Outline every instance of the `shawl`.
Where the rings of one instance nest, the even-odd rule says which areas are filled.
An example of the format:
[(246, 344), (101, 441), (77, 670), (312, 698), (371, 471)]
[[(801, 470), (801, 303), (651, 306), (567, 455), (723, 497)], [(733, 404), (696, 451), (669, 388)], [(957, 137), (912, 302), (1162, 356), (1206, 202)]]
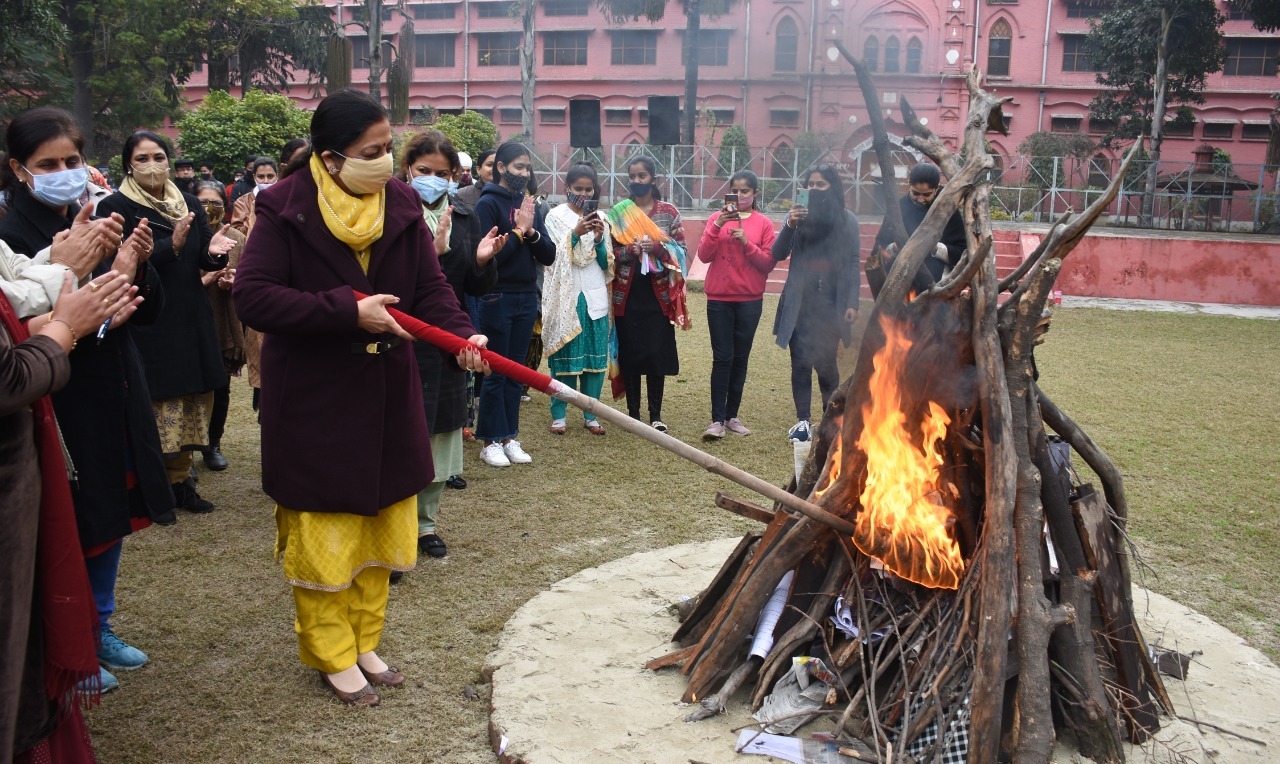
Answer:
[[(221, 288), (215, 282), (208, 285), (206, 289), (211, 305), (215, 327), (224, 364), (228, 374), (238, 374), (246, 359), (245, 335), (243, 326), (236, 316), (230, 290)], [(227, 268), (235, 268), (246, 241), (246, 236), (234, 227), (225, 234), (235, 242), (228, 259)]]
[[(577, 311), (579, 288), (574, 279), (574, 268), (596, 266), (596, 250), (598, 243), (593, 233), (588, 233), (574, 244), (573, 228), (581, 217), (567, 203), (555, 208), (545, 219), (546, 232), (557, 247), (557, 255), (552, 265), (547, 268), (542, 293), (542, 334), (545, 354), (553, 354), (577, 337), (582, 331)], [(605, 224), (603, 242), (606, 250), (609, 266), (605, 274), (605, 284), (612, 280), (614, 267), (613, 241), (609, 219), (601, 217)]]
[[(97, 688), (98, 664), (96, 650), (97, 612), (81, 549), (62, 445), (50, 397), (45, 395), (32, 404), (41, 477), (41, 492), (35, 577), (38, 601), (44, 627), (44, 679), (46, 695), (59, 704), (60, 714), (67, 711), (66, 701), (78, 682), (87, 680)], [(7, 299), (0, 299), (0, 319), (16, 345), (30, 338), (27, 328), (19, 319)]]
[(139, 204), (150, 207), (158, 212), (172, 224), (175, 224), (188, 214), (188, 208), (181, 192), (172, 181), (166, 180), (163, 199), (158, 199), (145, 190), (136, 180), (133, 175), (129, 173), (124, 179), (119, 188), (120, 192), (126, 197)]
[(326, 170), (323, 162), (318, 156), (313, 154), (310, 161), (310, 169), (318, 190), (318, 203), (322, 217), (330, 233), (352, 249), (362, 270), (368, 273), (372, 244), (382, 236), (385, 218), (386, 187), (373, 194), (353, 196), (344, 191)]

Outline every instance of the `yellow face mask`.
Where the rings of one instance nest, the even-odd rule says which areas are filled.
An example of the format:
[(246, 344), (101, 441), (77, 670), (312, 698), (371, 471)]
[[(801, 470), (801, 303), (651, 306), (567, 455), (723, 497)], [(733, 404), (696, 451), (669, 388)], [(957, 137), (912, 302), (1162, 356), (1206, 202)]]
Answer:
[(337, 177), (345, 187), (355, 194), (367, 194), (379, 192), (390, 180), (394, 171), (394, 160), (390, 152), (379, 158), (371, 160), (356, 158), (349, 158), (335, 151), (334, 154), (345, 159)]

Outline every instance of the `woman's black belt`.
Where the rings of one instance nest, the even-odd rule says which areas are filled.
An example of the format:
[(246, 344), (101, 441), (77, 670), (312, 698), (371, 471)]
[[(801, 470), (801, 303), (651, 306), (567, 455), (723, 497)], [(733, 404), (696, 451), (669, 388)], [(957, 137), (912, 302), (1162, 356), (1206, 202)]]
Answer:
[(402, 339), (398, 337), (394, 337), (389, 340), (385, 340), (366, 343), (352, 343), (351, 348), (351, 352), (357, 354), (381, 354), (387, 352), (401, 344)]

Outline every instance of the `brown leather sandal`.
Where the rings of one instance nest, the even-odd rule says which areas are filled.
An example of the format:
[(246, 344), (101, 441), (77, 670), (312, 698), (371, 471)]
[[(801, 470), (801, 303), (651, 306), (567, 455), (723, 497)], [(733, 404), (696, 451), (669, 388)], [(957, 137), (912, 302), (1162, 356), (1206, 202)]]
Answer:
[(584, 427), (592, 434), (602, 436), (606, 434), (606, 430), (599, 421), (593, 419), (593, 420), (584, 420)]
[(374, 707), (380, 704), (380, 697), (373, 689), (371, 685), (367, 684), (362, 688), (352, 693), (346, 693), (340, 690), (332, 683), (324, 672), (319, 672), (323, 682), (344, 704), (352, 706)]
[(370, 672), (360, 667), (361, 671), (373, 686), (395, 688), (401, 687), (405, 683), (406, 679), (405, 675), (393, 666), (388, 666), (388, 670), (377, 673)]

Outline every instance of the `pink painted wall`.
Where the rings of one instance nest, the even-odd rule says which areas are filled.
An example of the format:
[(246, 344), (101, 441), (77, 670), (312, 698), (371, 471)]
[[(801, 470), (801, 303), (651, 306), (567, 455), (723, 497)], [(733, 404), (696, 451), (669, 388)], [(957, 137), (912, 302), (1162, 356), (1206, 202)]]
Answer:
[[(1056, 286), (1064, 295), (1251, 305), (1280, 307), (1280, 238), (1259, 236), (1247, 239), (1196, 238), (1192, 235), (1129, 235), (1094, 229), (1066, 260)], [(1004, 277), (1035, 249), (1041, 235), (1014, 229), (995, 229), (998, 276)], [(690, 217), (683, 219), (690, 260), (690, 281), (704, 280), (708, 266), (696, 259), (697, 246), (707, 218)], [(861, 225), (863, 259), (869, 254), (880, 223), (864, 221)], [(779, 294), (787, 276), (786, 260), (770, 275), (768, 293)], [(863, 298), (871, 298), (863, 278)]]

